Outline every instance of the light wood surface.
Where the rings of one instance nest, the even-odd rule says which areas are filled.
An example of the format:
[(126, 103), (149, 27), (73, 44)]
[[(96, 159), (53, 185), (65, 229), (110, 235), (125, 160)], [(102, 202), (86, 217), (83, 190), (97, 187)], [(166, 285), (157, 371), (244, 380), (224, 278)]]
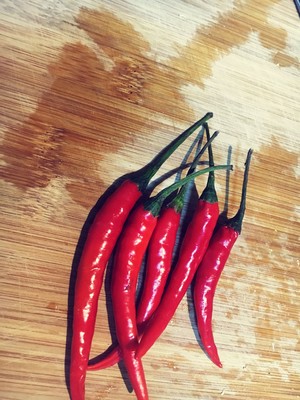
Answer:
[[(106, 188), (121, 175), (141, 167), (174, 137), (208, 111), (215, 113), (209, 126), (221, 132), (214, 145), (216, 162), (225, 163), (231, 147), (231, 161), (235, 167), (230, 176), (229, 197), (229, 215), (233, 215), (238, 205), (245, 157), (249, 147), (255, 149), (250, 173), (247, 210), (242, 234), (235, 246), (217, 289), (214, 312), (214, 332), (224, 369), (217, 369), (199, 348), (190, 292), (185, 297), (171, 323), (155, 345), (143, 359), (151, 399), (203, 399), (290, 400), (300, 398), (299, 223), (300, 78), (300, 52), (299, 17), (293, 2), (288, 0), (198, 1), (166, 1), (5, 0), (0, 2), (0, 32), (1, 54), (0, 68), (1, 190), (1, 232), (0, 395), (1, 400), (68, 400), (65, 371), (69, 281), (77, 243), (88, 214)], [(107, 370), (87, 373), (86, 400), (133, 399), (135, 395), (128, 392), (126, 374), (116, 366)], [(92, 354), (96, 355), (110, 345), (111, 337), (107, 319), (106, 296), (102, 290)], [(187, 141), (160, 170), (161, 174), (179, 165), (191, 141)], [(217, 179), (220, 207), (224, 208), (226, 173), (218, 172)], [(197, 191), (202, 190), (206, 178), (198, 178)], [(174, 182), (172, 177), (162, 185)]]

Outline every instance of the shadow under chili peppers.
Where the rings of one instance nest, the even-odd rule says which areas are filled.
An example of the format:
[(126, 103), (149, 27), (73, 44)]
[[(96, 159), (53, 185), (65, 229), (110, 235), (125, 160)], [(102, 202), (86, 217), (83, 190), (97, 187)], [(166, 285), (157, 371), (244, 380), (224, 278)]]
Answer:
[(186, 195), (185, 195), (183, 208), (181, 213), (180, 224), (177, 232), (175, 244), (173, 254), (173, 264), (176, 263), (179, 256), (180, 246), (182, 242), (186, 232), (187, 228), (192, 217), (197, 207), (199, 199), (199, 194), (197, 190), (196, 186), (194, 182), (190, 182), (188, 185)]
[[(196, 186), (194, 181), (190, 181), (186, 186), (186, 190), (184, 198), (184, 203), (181, 212), (180, 222), (176, 236), (176, 239), (173, 251), (172, 262), (173, 268), (179, 256), (180, 244), (181, 244), (191, 217), (196, 209), (198, 198), (198, 194)], [(204, 132), (204, 128), (202, 127), (182, 162), (182, 163), (186, 162), (194, 148), (196, 148), (195, 153), (195, 157), (199, 152), (202, 145)], [(180, 170), (176, 176), (175, 182), (180, 180), (182, 176), (182, 170)], [(207, 164), (206, 162), (200, 161), (197, 166)], [(189, 171), (190, 173), (195, 171)], [(176, 193), (173, 194), (176, 196)]]
[[(107, 266), (106, 273), (104, 281), (105, 293), (107, 314), (109, 330), (110, 332), (112, 345), (100, 355), (92, 359), (90, 363), (95, 363), (101, 360), (107, 356), (113, 348), (118, 347), (118, 343), (116, 333), (114, 316), (113, 311), (111, 291), (111, 286), (113, 267), (113, 261), (115, 253), (115, 248)], [(118, 367), (120, 371), (122, 378), (127, 390), (131, 393), (133, 390), (124, 364), (122, 360), (118, 363)], [(137, 202), (140, 204), (140, 201)]]
[(194, 281), (193, 281), (187, 291), (187, 296), (188, 312), (191, 325), (197, 342), (202, 351), (208, 356), (204, 347), (200, 336), (199, 333), (197, 325), (197, 319), (194, 304), (193, 297), (194, 285)]

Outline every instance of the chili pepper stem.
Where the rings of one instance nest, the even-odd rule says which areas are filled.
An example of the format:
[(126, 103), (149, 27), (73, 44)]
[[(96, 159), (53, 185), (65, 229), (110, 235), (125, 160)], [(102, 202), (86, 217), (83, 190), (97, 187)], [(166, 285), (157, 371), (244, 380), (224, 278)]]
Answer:
[[(207, 142), (196, 155), (188, 171), (187, 176), (191, 175), (195, 170), (200, 158), (201, 158), (207, 148), (210, 148), (210, 145), (214, 139), (218, 136), (219, 132), (217, 130), (212, 136), (210, 139), (209, 137)], [(187, 191), (187, 185), (183, 185), (180, 189), (179, 193), (169, 205), (170, 206), (174, 208), (178, 213), (182, 210), (184, 203), (185, 196)], [(210, 171), (209, 174), (214, 174), (214, 171)], [(211, 168), (215, 165), (210, 165)]]
[(241, 197), (240, 206), (235, 216), (228, 220), (227, 224), (226, 225), (230, 227), (240, 234), (242, 229), (242, 224), (246, 208), (246, 200), (247, 188), (250, 165), (253, 149), (249, 149), (247, 154), (247, 158), (246, 158), (244, 175), (242, 189), (242, 193)]
[[(156, 293), (152, 292), (150, 298), (149, 293), (149, 287), (144, 287), (144, 291), (141, 298), (137, 313), (137, 322), (139, 334), (143, 331), (142, 327), (149, 318), (160, 299), (162, 292), (159, 291), (159, 285), (163, 291), (164, 283), (164, 278), (166, 279), (171, 263), (172, 256), (167, 263), (168, 254), (172, 255), (172, 249), (175, 242), (177, 228), (180, 221), (180, 210), (176, 210), (172, 202), (170, 202), (160, 217), (149, 246), (149, 256), (147, 259), (147, 263), (149, 260), (149, 268), (151, 268), (152, 277), (155, 272), (160, 276), (156, 275), (158, 281), (154, 284)], [(100, 368), (105, 368), (117, 362), (122, 357), (118, 349), (114, 349), (105, 359), (99, 362)], [(194, 171), (201, 156), (207, 148), (207, 144), (199, 151), (200, 145), (197, 150), (196, 155), (188, 172), (190, 176)], [(182, 187), (176, 197), (182, 197)], [(166, 249), (163, 253), (160, 251), (156, 252), (158, 245), (160, 249)], [(88, 368), (89, 369), (97, 369), (97, 364)], [(159, 236), (159, 231), (164, 236)], [(211, 138), (212, 141), (217, 135)], [(153, 256), (155, 253), (157, 257)], [(175, 202), (174, 204), (180, 205)], [(151, 254), (153, 250), (154, 254)]]
[(131, 180), (135, 182), (138, 186), (140, 191), (143, 191), (147, 187), (148, 183), (162, 165), (176, 149), (186, 139), (199, 127), (205, 123), (208, 120), (213, 117), (213, 113), (209, 111), (206, 115), (196, 122), (182, 133), (176, 138), (144, 167), (137, 171), (132, 175)]
[(193, 173), (164, 189), (155, 196), (151, 198), (146, 201), (144, 206), (146, 210), (150, 211), (153, 216), (158, 216), (162, 205), (164, 201), (172, 192), (181, 187), (196, 177), (205, 173), (209, 173), (211, 171), (225, 169), (232, 169), (232, 165), (218, 165), (220, 166), (209, 167)]
[[(215, 177), (214, 170), (213, 170), (209, 172), (209, 173), (206, 186), (201, 195), (200, 198), (201, 199), (211, 203), (215, 203), (218, 202), (218, 199), (215, 187)], [(204, 127), (206, 132), (208, 149), (209, 157), (209, 166), (212, 167), (214, 166), (213, 152), (212, 150), (210, 134), (208, 124), (206, 123), (205, 122)], [(212, 137), (217, 133), (215, 132)]]

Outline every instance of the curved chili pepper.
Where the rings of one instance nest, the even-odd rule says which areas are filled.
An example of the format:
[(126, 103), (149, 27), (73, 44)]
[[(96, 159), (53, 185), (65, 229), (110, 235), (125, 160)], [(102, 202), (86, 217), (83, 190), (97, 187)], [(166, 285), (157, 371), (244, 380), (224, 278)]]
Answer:
[(213, 335), (212, 326), (213, 302), (215, 291), (220, 277), (231, 251), (233, 246), (241, 232), (242, 223), (245, 212), (246, 204), (246, 193), (249, 169), (252, 152), (250, 148), (247, 156), (241, 200), (240, 208), (235, 216), (217, 229), (211, 240), (208, 248), (196, 274), (195, 283), (193, 293), (198, 329), (204, 349), (210, 358), (217, 366), (222, 367)]
[(84, 400), (85, 382), (86, 371), (94, 329), (98, 304), (98, 298), (102, 286), (105, 267), (118, 237), (129, 212), (140, 197), (141, 193), (134, 182), (127, 180), (114, 192), (104, 204), (97, 214), (89, 231), (78, 269), (75, 287), (73, 318), (73, 331), (71, 353), (70, 376), (70, 394), (72, 400)]
[(111, 297), (117, 338), (127, 372), (131, 383), (136, 395), (137, 399), (148, 399), (146, 384), (144, 373), (142, 366), (141, 360), (134, 357), (136, 346), (138, 342), (138, 335), (135, 314), (135, 298), (137, 279), (142, 259), (157, 221), (156, 217), (142, 205), (137, 208), (130, 216), (121, 235), (116, 251), (113, 267)]
[(180, 222), (180, 210), (178, 210), (174, 207), (165, 207), (160, 216), (155, 230), (149, 244), (147, 261), (146, 266), (146, 272), (143, 289), (140, 301), (137, 308), (137, 322), (139, 333), (143, 332), (144, 326), (159, 304), (164, 287), (171, 267), (173, 251)]
[(164, 330), (173, 316), (179, 304), (187, 290), (205, 253), (217, 222), (219, 214), (219, 209), (217, 195), (213, 184), (214, 180), (213, 168), (209, 175), (207, 184), (200, 198), (194, 214), (187, 228), (180, 250), (178, 260), (171, 275), (169, 283), (158, 307), (147, 324), (136, 353), (136, 357), (141, 357), (147, 352)]
[[(137, 323), (139, 335), (142, 334), (144, 325), (151, 316), (157, 307), (161, 299), (163, 292), (171, 266), (173, 251), (176, 239), (176, 236), (180, 222), (181, 212), (184, 202), (187, 185), (185, 185), (181, 188), (179, 193), (168, 206), (163, 209), (159, 217), (148, 247), (148, 253), (146, 267), (146, 276), (144, 282), (143, 290), (137, 311)], [(121, 360), (120, 348), (116, 346), (103, 358), (95, 364), (88, 365), (88, 370), (97, 370), (106, 368), (115, 364)], [(219, 132), (216, 132), (196, 155), (190, 168), (187, 175), (193, 173), (198, 162), (208, 146), (217, 136)]]
[[(159, 302), (159, 291), (163, 290), (164, 282), (167, 279), (168, 269), (171, 263), (172, 249), (176, 239), (176, 235), (180, 220), (180, 213), (174, 208), (167, 207), (162, 212), (158, 219), (157, 223), (150, 241), (148, 250), (151, 260), (148, 257), (145, 282), (145, 287), (143, 291), (143, 298), (138, 307), (137, 316), (137, 324), (139, 336), (143, 328), (143, 323), (152, 313), (157, 306), (157, 302)], [(88, 370), (97, 370), (107, 368), (119, 362), (122, 358), (119, 344), (117, 345), (102, 359), (96, 363), (88, 365)]]
[(73, 329), (71, 349), (70, 374), (70, 395), (73, 400), (84, 400), (86, 372), (94, 330), (99, 296), (103, 281), (104, 272), (108, 261), (130, 211), (145, 190), (150, 180), (161, 166), (183, 141), (193, 133), (196, 129), (213, 116), (212, 112), (207, 114), (176, 138), (165, 148), (147, 165), (133, 174), (109, 196), (97, 214), (89, 231), (81, 256), (76, 278), (73, 313)]
[[(176, 196), (167, 207), (164, 208), (158, 220), (158, 222), (149, 244), (147, 261), (146, 266), (146, 274), (143, 289), (137, 311), (137, 322), (140, 334), (142, 335), (146, 324), (160, 303), (167, 280), (171, 268), (173, 252), (175, 245), (178, 229), (180, 224), (180, 220), (188, 185), (184, 185)], [(215, 132), (213, 135), (196, 155), (188, 172), (187, 176), (193, 173), (201, 157), (204, 153), (211, 142), (215, 139), (219, 132)], [(210, 174), (215, 173), (211, 170)]]
[[(122, 232), (116, 249), (113, 267), (112, 280), (112, 303), (116, 332), (121, 354), (133, 388), (138, 399), (148, 399), (145, 377), (142, 365), (141, 359), (135, 356), (139, 338), (136, 319), (136, 311), (135, 304), (137, 280), (143, 258), (152, 234), (157, 223), (158, 216), (164, 201), (167, 197), (171, 193), (197, 176), (212, 170), (210, 167), (194, 173), (168, 187), (152, 198), (145, 201), (145, 203), (140, 205), (132, 212), (127, 221)], [(224, 166), (220, 166), (212, 168), (224, 168)]]

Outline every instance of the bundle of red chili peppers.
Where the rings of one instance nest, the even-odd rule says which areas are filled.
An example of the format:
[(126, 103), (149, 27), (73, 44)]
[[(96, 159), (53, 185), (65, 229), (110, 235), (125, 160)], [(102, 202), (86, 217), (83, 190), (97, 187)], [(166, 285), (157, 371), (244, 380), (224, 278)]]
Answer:
[[(232, 169), (230, 165), (214, 165), (212, 143), (218, 133), (216, 131), (211, 138), (207, 122), (214, 114), (208, 113), (178, 136), (147, 165), (126, 177), (123, 181), (106, 199), (97, 213), (90, 228), (82, 252), (78, 267), (74, 295), (72, 340), (70, 370), (70, 396), (72, 400), (85, 400), (85, 381), (87, 370), (96, 370), (106, 368), (123, 360), (133, 389), (138, 400), (145, 400), (149, 398), (142, 362), (142, 357), (155, 342), (167, 326), (190, 285), (194, 280), (193, 295), (199, 333), (205, 352), (216, 365), (222, 366), (213, 337), (212, 326), (213, 299), (219, 278), (235, 242), (240, 233), (245, 210), (248, 175), (252, 150), (248, 151), (245, 168), (240, 207), (235, 216), (219, 225), (220, 215), (217, 193), (215, 187), (215, 170), (223, 169), (227, 170)], [(161, 166), (182, 143), (199, 128), (206, 133), (206, 143), (196, 154), (186, 177), (177, 181), (150, 198), (149, 182)], [(118, 343), (109, 351), (97, 358), (97, 362), (88, 363), (95, 326), (99, 294), (102, 286), (105, 270), (112, 257), (111, 298), (117, 339)], [(198, 175), (208, 174), (207, 184), (199, 198), (195, 211), (189, 218), (187, 227), (182, 240), (179, 244), (178, 256), (174, 259), (176, 240), (182, 221), (181, 215), (190, 184)], [(137, 284), (144, 257), (145, 261), (145, 274), (139, 301), (136, 305)], [(208, 148), (209, 166), (196, 171), (200, 157)]]

